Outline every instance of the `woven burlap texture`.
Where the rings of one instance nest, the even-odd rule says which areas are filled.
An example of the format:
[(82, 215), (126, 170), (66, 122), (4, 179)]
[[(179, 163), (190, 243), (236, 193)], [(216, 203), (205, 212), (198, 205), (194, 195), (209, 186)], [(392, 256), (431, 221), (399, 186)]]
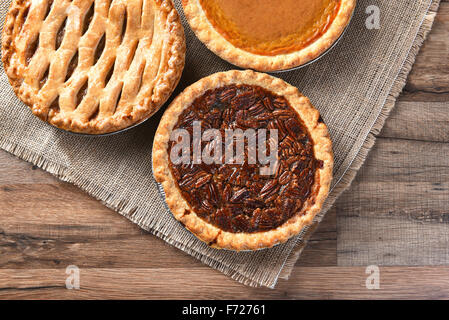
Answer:
[[(345, 35), (334, 49), (318, 61), (302, 69), (277, 75), (300, 89), (320, 111), (330, 130), (335, 154), (334, 179), (330, 195), (321, 214), (317, 216), (313, 225), (305, 230), (297, 237), (275, 248), (253, 252), (234, 253), (210, 248), (184, 229), (172, 216), (166, 207), (152, 176), (151, 155), (153, 136), (164, 108), (153, 118), (137, 128), (114, 136), (98, 137), (86, 137), (73, 135), (52, 127), (34, 117), (28, 108), (15, 97), (1, 65), (0, 75), (0, 147), (27, 161), (36, 165), (64, 180), (74, 184), (141, 227), (200, 260), (204, 263), (247, 285), (274, 287), (279, 278), (287, 278), (311, 234), (340, 193), (348, 187), (365, 158), (404, 84), (419, 48), (432, 25), (440, 0), (406, 0), (384, 1), (359, 0), (353, 20)], [(179, 0), (174, 0), (182, 17), (187, 39), (187, 54), (184, 74), (174, 96), (187, 86), (210, 74), (235, 68), (216, 56), (197, 40), (185, 21)], [(380, 29), (367, 29), (366, 21), (370, 14), (366, 10), (371, 4), (380, 8)], [(2, 24), (11, 0), (2, 0), (0, 4), (0, 19)]]

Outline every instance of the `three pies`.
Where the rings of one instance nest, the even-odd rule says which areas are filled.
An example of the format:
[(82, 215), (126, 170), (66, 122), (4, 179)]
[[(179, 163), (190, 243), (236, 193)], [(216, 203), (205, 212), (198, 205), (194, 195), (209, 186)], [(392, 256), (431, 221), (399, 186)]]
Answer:
[(273, 71), (284, 70), (300, 66), (318, 57), (330, 48), (341, 35), (349, 22), (356, 4), (356, 0), (234, 0), (182, 0), (186, 17), (197, 36), (211, 50), (224, 59), (237, 66), (263, 71)]
[(185, 44), (184, 31), (172, 0), (13, 0), (5, 22), (2, 38), (2, 58), (5, 70), (17, 96), (30, 107), (35, 115), (55, 126), (70, 131), (89, 134), (101, 134), (117, 131), (138, 123), (150, 117), (167, 101), (180, 79), (185, 61)]
[[(200, 239), (212, 247), (236, 250), (255, 250), (274, 246), (299, 233), (320, 211), (329, 191), (333, 165), (332, 145), (327, 128), (311, 102), (294, 87), (279, 79), (252, 71), (230, 71), (212, 75), (193, 84), (174, 100), (162, 117), (153, 145), (153, 166), (155, 178), (163, 187), (168, 205), (175, 218)], [(2, 37), (2, 59), (6, 73), (17, 96), (41, 119), (64, 130), (88, 134), (101, 134), (113, 132), (132, 126), (152, 116), (169, 98), (179, 81), (184, 67), (186, 46), (182, 24), (171, 0), (14, 0), (7, 15)], [(228, 61), (242, 67), (267, 71), (282, 70), (301, 65), (317, 57), (332, 46), (349, 22), (356, 0), (182, 0), (186, 16), (197, 35), (209, 48)], [(242, 158), (237, 154), (239, 133), (243, 137)], [(194, 140), (198, 130), (216, 134)], [(238, 133), (226, 145), (228, 132)], [(181, 140), (189, 149), (187, 153), (178, 147)], [(197, 149), (201, 155), (210, 156), (198, 161)], [(251, 141), (255, 142), (253, 152), (249, 152)], [(228, 158), (229, 146), (232, 156)]]
[[(212, 75), (197, 82), (189, 87), (173, 101), (164, 114), (157, 130), (153, 147), (153, 168), (155, 177), (164, 189), (167, 203), (175, 218), (200, 239), (212, 247), (236, 250), (253, 250), (265, 248), (284, 242), (301, 231), (303, 227), (311, 223), (315, 215), (320, 211), (328, 193), (332, 177), (333, 159), (332, 146), (326, 125), (322, 121), (318, 111), (312, 106), (311, 102), (294, 87), (281, 80), (268, 75), (251, 71), (230, 71)], [(254, 161), (249, 151), (250, 135), (246, 136), (243, 161), (237, 165), (238, 152), (237, 141), (232, 138), (232, 144), (225, 144), (227, 133), (239, 131), (243, 133), (256, 132), (260, 140), (260, 134), (266, 134), (267, 141), (257, 144), (257, 160), (261, 154), (274, 154), (272, 170), (263, 171), (267, 162)], [(229, 146), (235, 151), (233, 158), (226, 159)], [(199, 153), (203, 158), (195, 160), (195, 147)], [(200, 140), (195, 140), (195, 135), (202, 132)], [(206, 138), (206, 131), (213, 134)], [(189, 148), (179, 148), (180, 144)]]

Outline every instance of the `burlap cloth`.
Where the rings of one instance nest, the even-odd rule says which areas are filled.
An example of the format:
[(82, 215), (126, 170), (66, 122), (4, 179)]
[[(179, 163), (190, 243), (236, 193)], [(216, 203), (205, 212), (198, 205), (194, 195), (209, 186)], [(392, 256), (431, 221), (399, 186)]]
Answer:
[[(28, 108), (18, 101), (9, 84), (2, 65), (0, 76), (0, 147), (27, 161), (31, 162), (63, 180), (74, 184), (141, 227), (200, 260), (204, 263), (247, 285), (274, 287), (279, 278), (287, 278), (312, 232), (340, 193), (348, 187), (365, 158), (404, 84), (419, 48), (430, 29), (438, 8), (439, 0), (400, 0), (388, 1), (359, 0), (353, 20), (347, 32), (336, 47), (319, 61), (302, 69), (277, 75), (299, 88), (320, 111), (330, 130), (334, 145), (335, 161), (334, 179), (331, 192), (323, 211), (312, 226), (285, 244), (267, 250), (239, 253), (211, 249), (187, 231), (174, 219), (165, 206), (152, 176), (151, 151), (154, 133), (163, 110), (159, 112), (153, 119), (134, 129), (114, 136), (102, 137), (83, 137), (65, 133), (42, 122), (33, 116)], [(187, 51), (186, 66), (183, 77), (175, 95), (187, 86), (209, 74), (234, 68), (207, 50), (195, 37), (182, 16), (187, 38)], [(370, 5), (379, 6), (381, 15), (381, 28), (369, 30), (365, 24), (368, 15), (365, 9)], [(0, 19), (2, 25), (11, 0), (0, 0)], [(180, 0), (175, 0), (181, 17)]]

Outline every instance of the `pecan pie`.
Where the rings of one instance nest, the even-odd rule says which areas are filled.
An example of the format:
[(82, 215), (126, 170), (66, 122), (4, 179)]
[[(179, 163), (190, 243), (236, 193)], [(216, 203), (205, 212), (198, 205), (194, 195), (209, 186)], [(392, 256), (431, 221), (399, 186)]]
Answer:
[(331, 47), (343, 32), (349, 22), (356, 4), (356, 0), (217, 0), (183, 0), (185, 14), (192, 28), (200, 40), (206, 44), (210, 49), (224, 59), (237, 66), (263, 71), (275, 71), (288, 69), (302, 65), (318, 57)]
[[(333, 161), (332, 146), (328, 131), (319, 114), (307, 98), (300, 94), (298, 89), (277, 78), (252, 71), (231, 71), (215, 74), (203, 79), (189, 87), (173, 101), (163, 116), (157, 131), (153, 147), (153, 163), (154, 175), (165, 191), (166, 201), (173, 215), (200, 239), (213, 247), (235, 250), (254, 250), (269, 247), (284, 242), (301, 231), (303, 227), (311, 223), (315, 215), (319, 212), (328, 193), (332, 175)], [(261, 161), (267, 154), (273, 154), (271, 163)], [(242, 156), (239, 163), (238, 138), (240, 137)], [(238, 132), (228, 140), (229, 134)], [(249, 147), (257, 141), (255, 149)]]
[(185, 44), (184, 31), (177, 13), (171, 0), (13, 0), (5, 22), (2, 38), (2, 58), (4, 67), (17, 96), (30, 107), (35, 115), (55, 126), (70, 131), (91, 134), (109, 133), (134, 125), (150, 117), (164, 104), (178, 83), (184, 66), (185, 56)]

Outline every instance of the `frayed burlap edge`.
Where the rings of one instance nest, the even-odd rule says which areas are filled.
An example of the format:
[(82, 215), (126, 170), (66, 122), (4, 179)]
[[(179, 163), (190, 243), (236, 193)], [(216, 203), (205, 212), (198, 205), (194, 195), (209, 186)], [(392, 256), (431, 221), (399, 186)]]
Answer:
[[(323, 210), (325, 214), (329, 210), (340, 195), (349, 188), (358, 171), (365, 161), (369, 152), (375, 144), (376, 137), (380, 132), (383, 127), (385, 122), (395, 105), (397, 99), (406, 84), (408, 76), (410, 72), (422, 45), (432, 28), (440, 4), (440, 0), (434, 0), (430, 5), (427, 13), (422, 22), (413, 44), (405, 61), (394, 83), (382, 109), (377, 119), (366, 138), (361, 148), (341, 179), (331, 191), (332, 193), (327, 200)], [(324, 216), (325, 215), (321, 213), (320, 220), (313, 224), (309, 230), (302, 234), (295, 249), (291, 252), (284, 265), (284, 268), (280, 271), (279, 279), (288, 279), (290, 276), (297, 261), (311, 236)]]

